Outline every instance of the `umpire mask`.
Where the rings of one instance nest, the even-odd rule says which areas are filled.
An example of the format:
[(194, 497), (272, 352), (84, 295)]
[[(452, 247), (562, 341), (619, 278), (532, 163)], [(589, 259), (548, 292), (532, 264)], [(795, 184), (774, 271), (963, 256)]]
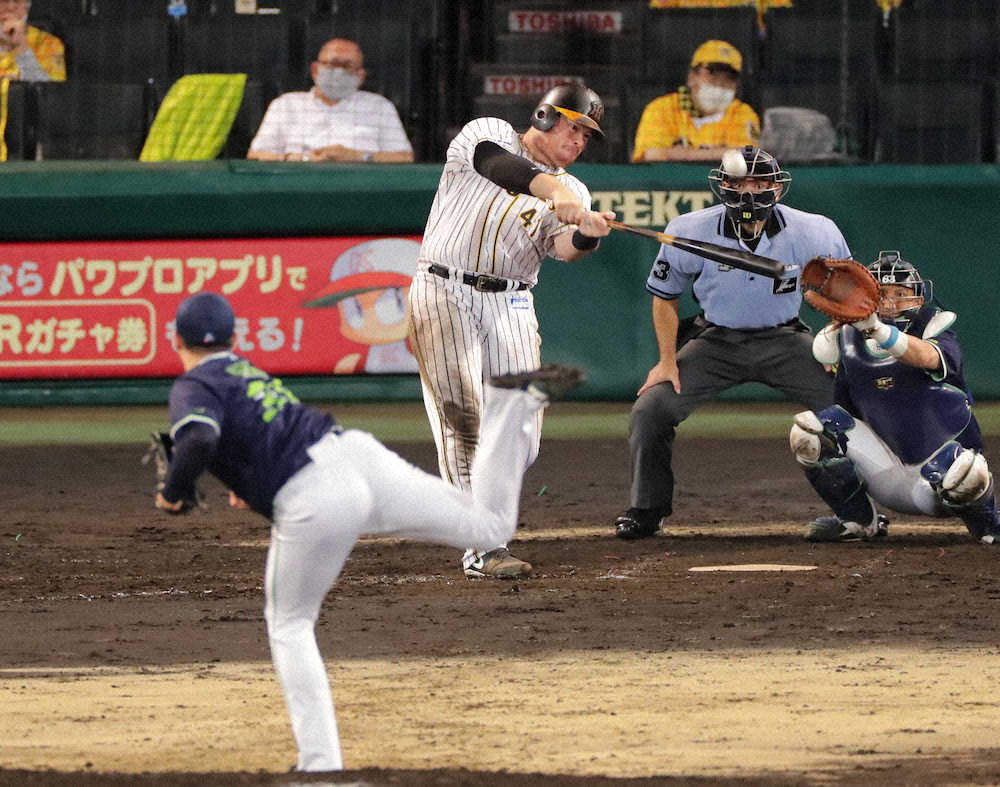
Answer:
[(360, 77), (342, 68), (330, 67), (320, 65), (317, 70), (315, 84), (319, 91), (328, 99), (332, 101), (339, 101), (349, 97), (357, 90), (360, 84)]

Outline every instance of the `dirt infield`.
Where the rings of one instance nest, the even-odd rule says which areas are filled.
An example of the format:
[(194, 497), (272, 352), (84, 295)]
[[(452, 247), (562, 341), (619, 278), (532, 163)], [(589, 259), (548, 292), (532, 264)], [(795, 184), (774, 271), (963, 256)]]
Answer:
[[(625, 440), (547, 441), (525, 485), (516, 553), (536, 564), (537, 577), (518, 583), (464, 580), (454, 550), (386, 540), (359, 543), (325, 607), (317, 634), (330, 671), (348, 769), (342, 776), (314, 779), (285, 774), (296, 756), (282, 700), (269, 663), (262, 611), (266, 526), (258, 517), (226, 508), (223, 489), (209, 483), (211, 513), (171, 519), (150, 509), (150, 469), (137, 464), (142, 446), (2, 447), (4, 477), (0, 559), (0, 708), (0, 786), (355, 784), (473, 785), (718, 784), (1000, 784), (999, 551), (971, 543), (960, 523), (893, 517), (888, 542), (816, 546), (801, 541), (802, 523), (823, 512), (780, 440), (684, 439), (677, 448), (678, 496), (668, 535), (629, 544), (610, 537), (610, 521), (626, 501)], [(731, 564), (788, 564), (817, 566), (802, 572), (691, 572), (693, 567)], [(422, 467), (434, 467), (431, 445), (395, 446)]]

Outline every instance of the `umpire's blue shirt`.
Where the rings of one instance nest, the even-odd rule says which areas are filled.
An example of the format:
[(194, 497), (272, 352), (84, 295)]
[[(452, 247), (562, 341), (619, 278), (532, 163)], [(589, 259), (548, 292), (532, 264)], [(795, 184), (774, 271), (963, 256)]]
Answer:
[(799, 275), (806, 262), (814, 256), (851, 257), (850, 251), (842, 234), (831, 219), (778, 204), (774, 209), (756, 248), (751, 250), (737, 237), (722, 204), (679, 216), (666, 226), (666, 234), (704, 241), (769, 257), (796, 268), (785, 278), (776, 280), (711, 261), (667, 245), (662, 245), (647, 281), (647, 290), (654, 295), (666, 299), (677, 299), (693, 281), (693, 293), (709, 322), (733, 329), (757, 329), (781, 325), (798, 317), (801, 301)]

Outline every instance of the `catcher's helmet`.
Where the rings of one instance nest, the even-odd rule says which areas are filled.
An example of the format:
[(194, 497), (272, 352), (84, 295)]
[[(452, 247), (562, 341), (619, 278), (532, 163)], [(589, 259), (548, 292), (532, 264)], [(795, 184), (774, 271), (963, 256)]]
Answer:
[(603, 138), (604, 133), (599, 124), (604, 116), (604, 104), (597, 93), (584, 85), (573, 83), (559, 84), (547, 92), (532, 112), (531, 125), (542, 131), (549, 131), (555, 124), (559, 114), (574, 122), (594, 131), (599, 137)]
[(924, 279), (914, 265), (902, 258), (900, 252), (895, 250), (879, 251), (877, 259), (867, 266), (882, 289), (887, 285), (895, 285), (909, 288), (914, 294), (910, 296), (894, 297), (881, 297), (878, 310), (879, 317), (904, 331), (921, 307), (932, 299), (932, 282)]
[[(735, 224), (765, 221), (780, 198), (786, 194), (791, 182), (791, 175), (786, 171), (782, 170), (774, 156), (755, 146), (749, 145), (725, 152), (720, 166), (711, 170), (708, 177), (713, 194), (726, 206), (726, 214)], [(761, 190), (750, 190), (745, 186), (746, 180), (753, 178), (757, 183), (764, 182), (767, 186)]]

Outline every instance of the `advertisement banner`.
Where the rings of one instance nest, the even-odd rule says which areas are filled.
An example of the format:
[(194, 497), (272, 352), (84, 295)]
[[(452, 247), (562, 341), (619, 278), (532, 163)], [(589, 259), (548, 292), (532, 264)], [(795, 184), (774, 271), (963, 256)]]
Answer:
[(407, 296), (419, 248), (420, 236), (390, 237), (345, 237), (177, 240), (94, 242), (11, 243), (0, 245), (0, 379), (160, 377), (177, 375), (182, 367), (172, 347), (173, 317), (181, 300), (204, 289), (226, 295), (237, 316), (235, 351), (273, 374), (330, 374), (417, 373), (417, 364), (407, 344)]

